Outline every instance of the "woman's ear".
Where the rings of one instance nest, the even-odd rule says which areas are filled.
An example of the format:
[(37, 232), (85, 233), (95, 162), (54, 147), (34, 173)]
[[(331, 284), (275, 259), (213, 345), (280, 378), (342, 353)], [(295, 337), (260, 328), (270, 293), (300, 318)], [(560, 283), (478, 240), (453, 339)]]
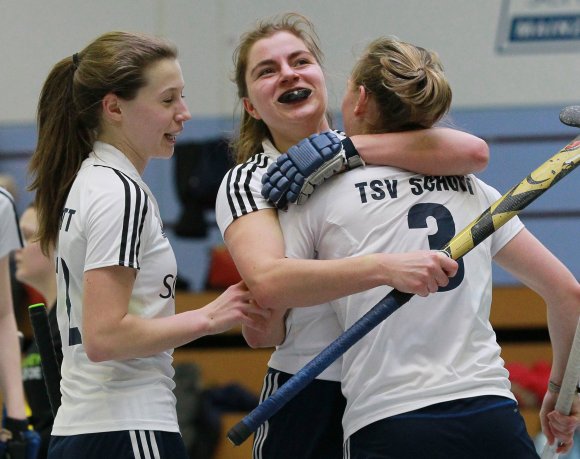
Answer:
[(122, 117), (122, 114), (119, 97), (113, 93), (109, 93), (102, 99), (102, 108), (103, 116), (108, 119), (115, 121), (120, 121)]
[(261, 117), (256, 109), (248, 97), (244, 97), (243, 100), (243, 106), (247, 113), (252, 117), (258, 120), (262, 119), (261, 118)]
[(367, 110), (369, 97), (366, 89), (363, 85), (359, 85), (358, 90), (358, 96), (354, 111), (355, 115), (364, 115)]

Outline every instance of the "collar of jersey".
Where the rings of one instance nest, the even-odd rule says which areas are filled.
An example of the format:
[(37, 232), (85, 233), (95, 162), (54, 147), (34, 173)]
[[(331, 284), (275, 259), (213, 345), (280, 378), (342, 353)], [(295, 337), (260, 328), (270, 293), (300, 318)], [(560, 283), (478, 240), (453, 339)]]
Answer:
[(139, 184), (139, 185), (147, 194), (154, 204), (154, 210), (160, 222), (162, 222), (157, 202), (153, 194), (142, 178), (135, 167), (125, 155), (120, 150), (109, 144), (97, 140), (93, 145), (93, 150), (88, 156), (97, 164), (101, 164), (112, 168), (122, 172)]
[(276, 148), (273, 144), (270, 139), (264, 139), (262, 142), (262, 146), (264, 154), (265, 154), (274, 160), (276, 160), (277, 157), (281, 155), (281, 154)]
[(140, 184), (142, 184), (143, 180), (135, 167), (125, 155), (120, 150), (109, 144), (100, 141), (96, 141), (93, 146), (93, 150), (90, 154), (89, 157), (93, 158), (96, 163), (106, 165), (122, 172)]

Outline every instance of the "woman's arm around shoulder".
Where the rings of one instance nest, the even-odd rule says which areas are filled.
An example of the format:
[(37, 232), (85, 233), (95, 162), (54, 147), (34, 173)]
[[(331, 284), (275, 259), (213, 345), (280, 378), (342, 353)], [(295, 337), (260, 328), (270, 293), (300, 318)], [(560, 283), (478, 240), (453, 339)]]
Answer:
[(357, 135), (350, 138), (358, 152), (366, 163), (377, 165), (388, 165), (428, 175), (463, 175), (484, 170), (489, 162), (489, 148), (486, 142), (480, 138), (465, 132), (449, 128), (439, 127), (419, 130), (369, 135)]

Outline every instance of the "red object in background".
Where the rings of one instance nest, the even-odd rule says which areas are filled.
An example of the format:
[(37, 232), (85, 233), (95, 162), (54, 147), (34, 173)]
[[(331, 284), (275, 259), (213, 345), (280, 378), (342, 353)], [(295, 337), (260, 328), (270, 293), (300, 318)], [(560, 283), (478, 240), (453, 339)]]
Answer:
[(506, 363), (505, 367), (510, 373), (509, 378), (512, 383), (512, 390), (519, 404), (523, 407), (540, 407), (547, 388), (551, 368), (551, 364), (546, 361), (537, 361), (530, 367), (518, 362)]
[(241, 277), (230, 254), (225, 245), (216, 245), (211, 250), (209, 271), (206, 286), (207, 289), (215, 289), (219, 290), (224, 289), (241, 281)]

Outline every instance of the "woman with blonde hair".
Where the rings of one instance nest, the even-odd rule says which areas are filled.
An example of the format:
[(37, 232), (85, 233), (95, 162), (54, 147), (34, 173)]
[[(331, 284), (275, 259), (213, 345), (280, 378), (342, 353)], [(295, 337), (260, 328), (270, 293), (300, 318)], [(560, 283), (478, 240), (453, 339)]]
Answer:
[[(555, 437), (564, 442), (557, 451), (564, 452), (571, 448), (573, 432), (579, 421), (580, 401), (576, 398), (571, 416), (563, 416), (553, 410), (580, 312), (580, 286), (569, 270), (546, 249), (515, 216), (460, 260), (457, 273), (437, 294), (425, 298), (415, 297), (345, 352), (342, 362), (342, 391), (347, 401), (343, 422), (345, 458), (522, 459), (538, 457), (516, 403), (489, 317), (492, 291), (492, 259), (545, 299), (554, 360), (549, 384), (541, 410), (542, 429), (553, 442)], [(468, 225), (501, 196), (497, 191), (472, 175), (452, 176), (426, 175), (386, 166), (370, 166), (346, 172), (319, 187), (304, 206), (292, 206), (280, 218), (285, 232), (288, 257), (332, 260), (378, 252), (427, 250), (438, 251), (460, 230)], [(448, 112), (451, 102), (451, 90), (436, 53), (391, 37), (376, 39), (364, 51), (352, 71), (341, 107), (347, 134), (402, 131), (432, 126)], [(384, 285), (331, 302), (342, 329), (348, 329), (391, 290)]]

